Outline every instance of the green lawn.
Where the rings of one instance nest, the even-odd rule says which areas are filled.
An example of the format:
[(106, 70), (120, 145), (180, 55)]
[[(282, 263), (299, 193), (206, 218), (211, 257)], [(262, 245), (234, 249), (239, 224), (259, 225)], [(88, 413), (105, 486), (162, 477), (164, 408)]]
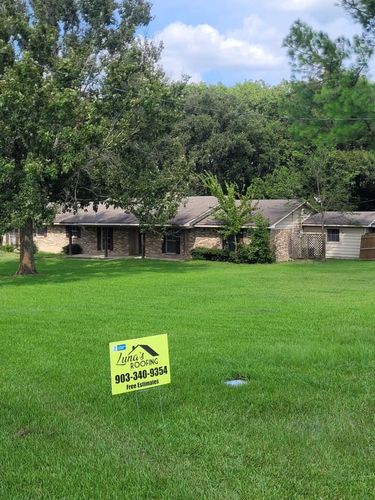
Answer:
[[(0, 257), (0, 499), (64, 498), (69, 499), (208, 499), (375, 498), (375, 262), (294, 263), (258, 266), (197, 262), (186, 263), (130, 260), (85, 261), (38, 257), (38, 277), (11, 277), (16, 268), (14, 257)], [(138, 394), (141, 423), (139, 430), (135, 393), (111, 397), (108, 342), (167, 332), (169, 336), (172, 379), (171, 385), (145, 391)], [(222, 381), (237, 374), (249, 378), (247, 386), (228, 388)], [(164, 412), (164, 424), (160, 412), (160, 395)]]

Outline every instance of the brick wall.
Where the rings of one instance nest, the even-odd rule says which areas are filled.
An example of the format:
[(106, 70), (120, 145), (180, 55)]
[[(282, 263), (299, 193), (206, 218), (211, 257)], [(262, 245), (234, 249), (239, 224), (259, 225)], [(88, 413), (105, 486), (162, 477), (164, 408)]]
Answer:
[[(84, 254), (93, 255), (104, 255), (104, 250), (97, 250), (97, 227), (82, 227), (81, 237), (74, 240), (82, 246), (83, 252)], [(113, 227), (113, 251), (108, 250), (108, 256), (129, 256), (129, 231), (127, 228), (117, 227)]]
[[(65, 226), (52, 226), (48, 228), (46, 236), (35, 236), (34, 239), (35, 243), (40, 251), (54, 253), (61, 253), (63, 246), (69, 245), (69, 239), (66, 235), (66, 230)], [(97, 250), (97, 227), (81, 227), (81, 237), (77, 238), (73, 237), (71, 242), (77, 243), (81, 246), (84, 254), (91, 255), (104, 255), (104, 250), (102, 251)], [(114, 250), (108, 252), (108, 256), (123, 256), (129, 255), (129, 230), (126, 228), (119, 228), (113, 227)]]
[(52, 226), (47, 228), (47, 236), (40, 236), (38, 235), (34, 236), (34, 242), (39, 250), (43, 252), (55, 253), (57, 254), (62, 252), (62, 248), (70, 242), (67, 236), (66, 238), (66, 233), (65, 226)]
[(186, 230), (180, 230), (180, 254), (167, 254), (162, 252), (163, 235), (155, 233), (146, 233), (146, 243), (145, 241), (146, 252), (145, 254), (146, 258), (169, 259), (182, 259), (186, 258), (185, 250), (186, 248)]
[(214, 248), (222, 248), (222, 238), (220, 234), (215, 229), (207, 228), (208, 229), (200, 228), (196, 228), (191, 230), (187, 231), (187, 250), (188, 254), (187, 257), (190, 257), (190, 253), (192, 249), (199, 247)]
[(275, 252), (276, 260), (278, 262), (289, 261), (292, 257), (291, 253), (292, 251), (291, 246), (294, 232), (290, 229), (284, 229), (276, 230), (272, 229), (270, 234), (271, 238), (271, 244)]
[[(191, 250), (197, 247), (222, 248), (222, 237), (215, 229), (207, 228), (197, 228), (180, 231), (181, 238), (180, 255), (162, 253), (162, 244), (163, 236), (153, 233), (146, 233), (146, 257), (151, 258), (166, 258), (183, 259), (191, 257)], [(68, 244), (69, 240), (66, 235), (65, 226), (54, 226), (48, 228), (47, 236), (35, 236), (35, 242), (39, 250), (52, 253), (62, 253), (62, 247)], [(292, 259), (291, 250), (291, 244), (294, 233), (292, 229), (281, 229), (279, 230), (271, 230), (271, 243), (274, 247), (277, 261), (286, 261)], [(114, 250), (108, 252), (109, 256), (129, 256), (129, 238), (134, 238), (136, 233), (127, 228), (113, 227), (114, 246)], [(104, 251), (97, 251), (97, 227), (81, 227), (81, 238), (73, 238), (73, 241), (81, 245), (84, 254), (93, 255), (104, 255)], [(244, 238), (244, 243), (249, 243), (249, 237)]]

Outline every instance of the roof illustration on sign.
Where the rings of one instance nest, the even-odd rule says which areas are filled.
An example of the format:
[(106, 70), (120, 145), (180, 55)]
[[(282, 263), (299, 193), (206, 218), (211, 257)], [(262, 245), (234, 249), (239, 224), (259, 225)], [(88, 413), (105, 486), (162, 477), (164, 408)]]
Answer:
[(159, 354), (155, 351), (148, 345), (143, 344), (139, 344), (135, 346), (133, 346), (133, 347), (129, 354), (129, 355), (135, 351), (136, 349), (140, 347), (141, 348), (145, 351), (152, 356), (159, 356)]

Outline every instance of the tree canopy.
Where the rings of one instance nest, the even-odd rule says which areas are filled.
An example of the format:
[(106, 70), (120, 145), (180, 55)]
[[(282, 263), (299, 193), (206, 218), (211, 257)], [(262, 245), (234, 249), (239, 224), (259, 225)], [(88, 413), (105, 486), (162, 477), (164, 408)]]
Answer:
[(3, 0), (0, 8), (0, 230), (18, 227), (21, 232), (21, 273), (35, 271), (31, 249), (33, 226), (50, 221), (57, 206), (74, 209), (92, 202), (96, 205), (114, 198), (118, 206), (129, 207), (140, 194), (139, 183), (145, 180), (147, 170), (152, 192), (164, 200), (175, 164), (181, 170), (181, 149), (176, 138), (167, 138), (177, 111), (181, 87), (169, 85), (158, 66), (159, 48), (136, 37), (136, 30), (150, 21), (150, 4), (143, 0), (60, 0)]

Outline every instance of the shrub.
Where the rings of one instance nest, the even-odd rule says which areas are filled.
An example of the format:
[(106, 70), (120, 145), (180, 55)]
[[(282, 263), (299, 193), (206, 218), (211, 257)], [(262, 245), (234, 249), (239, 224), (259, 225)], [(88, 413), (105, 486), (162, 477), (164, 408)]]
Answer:
[[(71, 246), (71, 254), (74, 255), (82, 254), (82, 248), (79, 244), (75, 243), (74, 242)], [(63, 251), (65, 255), (70, 255), (69, 248), (69, 244), (63, 247)]]
[(275, 261), (275, 256), (270, 245), (270, 239), (267, 220), (258, 214), (255, 219), (256, 225), (251, 234), (251, 243), (248, 245), (240, 244), (237, 248), (237, 252), (226, 249), (210, 248), (200, 247), (193, 249), (191, 253), (194, 260), (224, 261), (236, 263), (246, 263), (250, 264), (257, 263), (271, 263)]
[(230, 253), (230, 261), (237, 263), (252, 263), (251, 256), (251, 249), (250, 245), (239, 244), (237, 248), (237, 252), (234, 252), (234, 251)]
[(270, 245), (270, 237), (268, 228), (268, 224), (265, 218), (258, 214), (255, 219), (256, 225), (251, 234), (251, 243), (249, 246), (249, 262), (254, 263), (271, 263), (275, 261), (275, 256), (273, 251)]
[(9, 252), (7, 253), (14, 252), (15, 248), (13, 245), (9, 244), (5, 244), (0, 247), (0, 251), (1, 250), (4, 252)]
[(220, 261), (229, 261), (229, 257), (230, 253), (228, 250), (224, 249), (213, 248), (197, 247), (192, 250), (191, 254), (193, 259), (196, 260)]

